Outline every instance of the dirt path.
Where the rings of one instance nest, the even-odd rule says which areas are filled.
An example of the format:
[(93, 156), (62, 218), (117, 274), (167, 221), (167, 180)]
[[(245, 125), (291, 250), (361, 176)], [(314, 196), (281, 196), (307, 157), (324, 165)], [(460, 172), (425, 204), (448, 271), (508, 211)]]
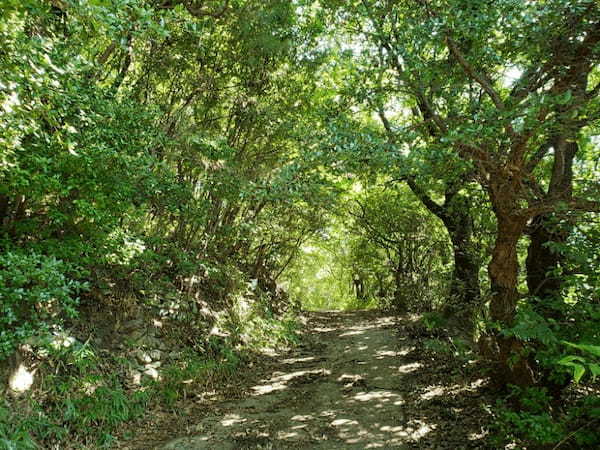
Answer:
[(460, 369), (454, 374), (455, 368), (420, 352), (417, 341), (396, 332), (406, 324), (375, 312), (336, 313), (310, 313), (309, 331), (302, 346), (279, 360), (272, 373), (252, 386), (244, 398), (220, 403), (217, 411), (211, 411), (195, 425), (188, 436), (178, 438), (158, 447), (164, 450), (190, 449), (354, 449), (377, 448), (489, 448), (484, 443), (486, 415), (485, 411), (486, 401), (479, 391), (481, 381), (471, 380)]

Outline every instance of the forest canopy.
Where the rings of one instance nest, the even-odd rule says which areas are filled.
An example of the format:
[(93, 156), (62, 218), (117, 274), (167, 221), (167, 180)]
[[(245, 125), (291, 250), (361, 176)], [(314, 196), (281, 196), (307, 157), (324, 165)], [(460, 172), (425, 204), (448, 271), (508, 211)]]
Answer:
[[(150, 317), (185, 333), (195, 354), (206, 356), (210, 347), (229, 362), (229, 349), (291, 339), (287, 333), (300, 309), (386, 309), (399, 315), (419, 314), (427, 328), (440, 328), (462, 342), (492, 372), (499, 399), (511, 389), (542, 399), (535, 413), (517, 406), (511, 422), (521, 431), (527, 418), (561, 430), (560, 440), (582, 424), (599, 420), (600, 328), (600, 5), (597, 0), (268, 0), (2, 0), (0, 4), (0, 362), (12, 371), (33, 341), (120, 317)], [(555, 406), (575, 384), (590, 389), (578, 398), (588, 406), (572, 414)], [(1, 423), (7, 403), (0, 405), (0, 438), (17, 439), (15, 430)], [(524, 431), (514, 439), (541, 445), (549, 443)], [(593, 446), (600, 437), (587, 433), (580, 442)], [(55, 429), (47, 442), (65, 439)], [(43, 433), (29, 430), (39, 444)]]

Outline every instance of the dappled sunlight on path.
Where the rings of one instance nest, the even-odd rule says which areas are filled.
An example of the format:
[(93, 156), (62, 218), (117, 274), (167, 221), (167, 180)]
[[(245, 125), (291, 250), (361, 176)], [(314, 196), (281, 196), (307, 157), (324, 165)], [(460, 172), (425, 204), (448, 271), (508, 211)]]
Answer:
[[(456, 435), (456, 427), (461, 422), (459, 405), (439, 405), (432, 408), (430, 404), (453, 388), (456, 395), (471, 390), (469, 386), (453, 386), (436, 382), (427, 371), (428, 362), (414, 359), (415, 348), (409, 340), (398, 339), (396, 333), (397, 325), (394, 318), (378, 312), (346, 312), (310, 313), (308, 332), (301, 347), (291, 354), (283, 356), (271, 374), (253, 385), (245, 398), (220, 405), (221, 413), (207, 416), (196, 425), (189, 436), (176, 439), (160, 448), (166, 449), (241, 449), (245, 448), (282, 449), (320, 448), (324, 449), (407, 448), (486, 448), (479, 442), (484, 433), (476, 424)], [(454, 439), (446, 439), (449, 432)]]

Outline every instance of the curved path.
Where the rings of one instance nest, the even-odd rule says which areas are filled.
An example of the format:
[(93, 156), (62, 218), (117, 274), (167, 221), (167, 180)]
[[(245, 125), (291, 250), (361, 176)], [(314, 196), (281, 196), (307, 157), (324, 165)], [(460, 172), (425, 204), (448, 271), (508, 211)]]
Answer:
[(194, 426), (191, 435), (175, 439), (158, 447), (164, 450), (223, 449), (355, 449), (378, 448), (487, 448), (484, 442), (485, 403), (479, 392), (481, 381), (468, 382), (463, 373), (451, 374), (452, 369), (420, 353), (411, 338), (399, 339), (395, 330), (407, 324), (396, 323), (394, 318), (379, 312), (350, 312), (310, 313), (304, 344), (291, 353), (281, 358), (274, 371), (251, 387), (244, 398), (221, 403), (217, 412), (209, 413)]

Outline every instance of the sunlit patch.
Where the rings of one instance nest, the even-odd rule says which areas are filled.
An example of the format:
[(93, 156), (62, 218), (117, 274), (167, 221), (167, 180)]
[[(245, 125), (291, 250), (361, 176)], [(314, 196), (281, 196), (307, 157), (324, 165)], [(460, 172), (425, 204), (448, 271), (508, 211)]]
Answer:
[(428, 387), (426, 392), (421, 395), (421, 399), (428, 400), (432, 398), (444, 395), (446, 393), (445, 389), (441, 386), (431, 386), (429, 387)]
[(291, 439), (299, 436), (299, 433), (297, 432), (289, 432), (281, 431), (277, 433), (277, 438), (282, 440)]
[(488, 433), (484, 431), (483, 431), (479, 433), (471, 433), (468, 435), (468, 439), (471, 441), (483, 440)]
[[(486, 380), (482, 378), (474, 381), (466, 385), (455, 384), (451, 386), (447, 386), (444, 390), (443, 394), (448, 395), (454, 395), (459, 394), (463, 392), (477, 391), (479, 389), (484, 385)], [(425, 399), (426, 397), (421, 396)]]
[(421, 364), (417, 362), (413, 362), (415, 363), (411, 363), (398, 367), (398, 371), (401, 373), (409, 373), (413, 372), (422, 367), (422, 364)]
[[(360, 430), (359, 432), (353, 433), (357, 436), (353, 438), (346, 438), (345, 442), (349, 444), (357, 444), (366, 440), (365, 438), (369, 439), (368, 431), (364, 430)], [(377, 448), (382, 446), (380, 443), (376, 443)], [(346, 436), (348, 435), (347, 431), (346, 433), (342, 433), (342, 436)]]
[(76, 339), (63, 333), (56, 333), (51, 339), (49, 344), (54, 350), (58, 350), (61, 348), (67, 348), (72, 346), (76, 341)]
[(354, 331), (349, 331), (341, 334), (338, 336), (343, 337), (356, 335), (360, 335), (364, 334), (364, 330), (352, 330)]
[(303, 358), (291, 358), (283, 359), (281, 362), (285, 364), (293, 364), (303, 362), (308, 362), (313, 361), (317, 358), (315, 357), (305, 357)]
[(221, 425), (227, 427), (236, 425), (242, 423), (244, 423), (248, 420), (236, 414), (227, 414), (223, 420), (220, 421)]
[(277, 391), (282, 390), (287, 388), (287, 384), (291, 381), (307, 378), (307, 383), (312, 378), (324, 377), (330, 375), (331, 371), (324, 369), (316, 369), (314, 370), (303, 370), (290, 373), (276, 372), (272, 375), (275, 375), (270, 379), (265, 381), (265, 385), (254, 386), (252, 389), (256, 395), (262, 395)]
[(415, 349), (414, 345), (409, 347), (406, 347), (401, 350), (397, 351), (396, 350), (396, 355), (399, 356), (405, 356), (414, 351)]
[(337, 419), (333, 421), (332, 421), (330, 425), (336, 427), (338, 427), (344, 425), (357, 425), (359, 424), (358, 421), (354, 420), (346, 419)]
[(303, 370), (281, 375), (277, 379), (288, 382), (294, 379), (306, 376), (314, 376), (321, 377), (326, 376), (331, 374), (331, 371), (326, 369), (318, 369), (314, 370)]
[(355, 395), (353, 399), (361, 402), (372, 401), (376, 400), (383, 403), (390, 401), (391, 398), (397, 398), (400, 396), (390, 391), (383, 390), (381, 391), (361, 392)]
[(314, 419), (314, 416), (310, 415), (296, 415), (291, 418), (292, 421), (298, 421), (302, 422), (312, 420)]
[(355, 374), (342, 374), (336, 380), (337, 382), (344, 383), (353, 382), (364, 379), (361, 375)]
[(325, 327), (326, 328), (317, 327), (313, 329), (317, 332), (329, 332), (337, 330), (335, 328), (331, 328)]
[(273, 383), (275, 384), (271, 384), (251, 387), (254, 392), (254, 395), (263, 395), (268, 394), (272, 392), (283, 390), (287, 388), (287, 386), (283, 383)]
[(470, 385), (471, 388), (475, 389), (479, 388), (483, 386), (485, 382), (485, 379), (481, 378), (483, 379), (480, 379), (473, 381)]
[(85, 381), (82, 386), (83, 390), (84, 391), (86, 395), (93, 395), (97, 388), (101, 387), (101, 383), (97, 382), (91, 383), (93, 382)]
[(410, 437), (413, 439), (419, 439), (423, 437), (434, 429), (435, 429), (435, 425), (430, 425), (419, 421), (415, 421), (419, 426), (419, 427), (415, 429), (411, 429)]
[(370, 435), (368, 431), (363, 429), (357, 428), (358, 424), (350, 423), (348, 427), (340, 429), (340, 437), (344, 438), (346, 443), (352, 444), (356, 444), (368, 440), (373, 440), (373, 436)]
[(20, 394), (25, 392), (29, 390), (33, 384), (34, 380), (34, 375), (36, 370), (29, 370), (24, 364), (20, 364), (10, 377), (8, 383), (10, 390), (14, 393)]
[(403, 426), (394, 426), (386, 425), (380, 428), (381, 431), (390, 432), (394, 433), (401, 432), (405, 429), (404, 428)]

